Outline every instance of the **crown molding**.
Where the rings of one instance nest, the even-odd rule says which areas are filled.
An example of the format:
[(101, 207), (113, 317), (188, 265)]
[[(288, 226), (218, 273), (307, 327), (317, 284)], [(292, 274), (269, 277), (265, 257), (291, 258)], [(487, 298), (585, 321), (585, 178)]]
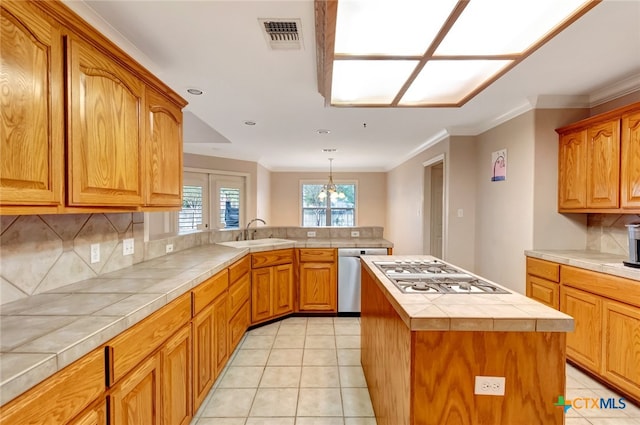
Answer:
[(634, 92), (640, 91), (640, 73), (637, 73), (598, 90), (593, 93), (589, 96), (590, 104), (590, 108), (616, 99)]
[(420, 145), (408, 153), (402, 156), (403, 157), (386, 168), (386, 171), (390, 171), (424, 151), (446, 139), (451, 135), (446, 129), (442, 129), (436, 133), (431, 137), (427, 139)]

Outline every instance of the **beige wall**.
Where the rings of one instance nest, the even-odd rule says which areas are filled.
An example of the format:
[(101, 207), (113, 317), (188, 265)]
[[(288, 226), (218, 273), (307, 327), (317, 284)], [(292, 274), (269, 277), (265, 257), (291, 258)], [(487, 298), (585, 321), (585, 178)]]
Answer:
[[(322, 183), (326, 182), (328, 178), (326, 173), (284, 172), (271, 172), (271, 195), (271, 220), (270, 225), (277, 226), (299, 226), (301, 218), (300, 191), (301, 180), (315, 180)], [(384, 226), (386, 218), (386, 173), (337, 173), (333, 172), (333, 178), (336, 183), (351, 181), (357, 181), (357, 197), (356, 226)]]
[(259, 165), (258, 164), (257, 171), (256, 200), (256, 217), (261, 218), (266, 221), (268, 225), (271, 225), (271, 172), (263, 166)]

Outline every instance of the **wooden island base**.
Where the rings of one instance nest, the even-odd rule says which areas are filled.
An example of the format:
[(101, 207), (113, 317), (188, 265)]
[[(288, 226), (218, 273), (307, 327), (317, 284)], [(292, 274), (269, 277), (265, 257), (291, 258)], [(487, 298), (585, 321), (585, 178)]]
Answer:
[[(361, 318), (362, 346), (362, 363), (378, 425), (560, 425), (564, 423), (563, 408), (554, 404), (565, 390), (565, 332), (483, 332), (461, 331), (411, 331), (387, 299), (373, 276), (363, 269), (362, 278), (363, 300)], [(501, 376), (506, 378), (505, 396), (474, 395), (475, 376)]]

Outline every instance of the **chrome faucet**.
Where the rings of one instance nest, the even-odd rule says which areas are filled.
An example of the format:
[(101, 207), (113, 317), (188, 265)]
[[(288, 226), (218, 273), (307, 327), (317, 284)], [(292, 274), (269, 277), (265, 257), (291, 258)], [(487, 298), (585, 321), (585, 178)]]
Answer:
[[(244, 232), (244, 240), (249, 240), (249, 229), (250, 225), (257, 221), (259, 221), (266, 225), (266, 222), (262, 219), (258, 218), (254, 218), (256, 219), (251, 220), (247, 225)], [(250, 239), (253, 239), (253, 235), (252, 238)]]

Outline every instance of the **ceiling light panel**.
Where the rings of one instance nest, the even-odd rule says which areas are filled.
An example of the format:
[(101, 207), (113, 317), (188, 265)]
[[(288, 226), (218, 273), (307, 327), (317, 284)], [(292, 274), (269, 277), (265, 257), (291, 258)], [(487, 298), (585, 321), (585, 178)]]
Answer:
[(399, 60), (390, 61), (382, 60), (336, 60), (333, 67), (332, 103), (337, 105), (359, 103), (385, 105), (390, 104), (417, 64), (417, 61)]
[(397, 0), (393, 1), (377, 0), (339, 0), (338, 6), (335, 41), (335, 54), (366, 55), (391, 55), (400, 56), (423, 55), (458, 1), (452, 0), (424, 1), (420, 0)]
[(466, 96), (513, 62), (509, 60), (434, 60), (427, 63), (400, 101), (400, 105), (410, 106), (428, 104), (447, 105), (445, 104), (455, 105), (462, 101)]
[(535, 0), (531, 1), (511, 0), (474, 0), (469, 3), (437, 49), (434, 55), (487, 55), (520, 54), (526, 51), (586, 4), (585, 0)]

